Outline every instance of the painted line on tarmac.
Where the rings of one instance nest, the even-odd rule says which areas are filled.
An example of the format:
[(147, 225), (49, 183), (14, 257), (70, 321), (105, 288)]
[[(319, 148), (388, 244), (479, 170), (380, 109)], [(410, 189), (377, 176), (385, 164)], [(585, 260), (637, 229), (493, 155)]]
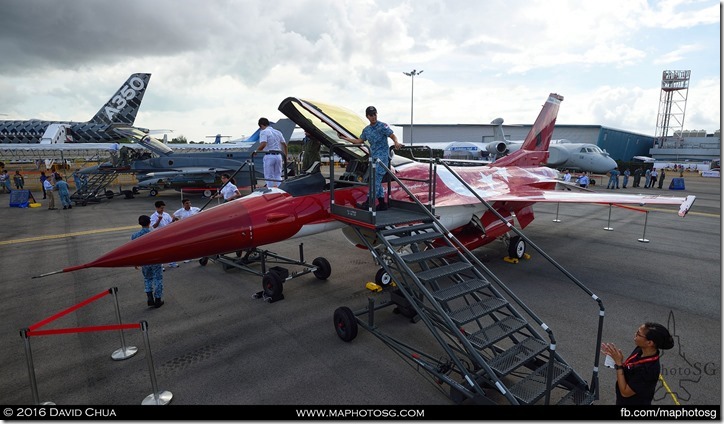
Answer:
[(10, 240), (0, 241), (0, 245), (7, 245), (25, 243), (30, 242), (64, 238), (78, 236), (95, 234), (119, 231), (125, 231), (138, 228), (138, 224), (133, 226), (118, 227), (114, 228), (83, 231), (63, 234), (41, 236)]

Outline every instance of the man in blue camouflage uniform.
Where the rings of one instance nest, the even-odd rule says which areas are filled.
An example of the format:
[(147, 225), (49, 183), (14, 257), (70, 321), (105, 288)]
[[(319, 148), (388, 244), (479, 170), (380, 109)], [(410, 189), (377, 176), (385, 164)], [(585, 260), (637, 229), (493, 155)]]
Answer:
[[(147, 305), (157, 308), (161, 307), (165, 303), (162, 299), (163, 293), (163, 270), (161, 264), (156, 264), (152, 265), (146, 265), (141, 267), (144, 279), (145, 291), (147, 295)], [(150, 226), (151, 218), (147, 215), (142, 215), (138, 217), (138, 222), (142, 229), (131, 236), (131, 240), (135, 239), (151, 232)]]
[[(370, 124), (364, 128), (360, 137), (353, 139), (339, 133), (339, 137), (354, 144), (361, 144), (369, 140), (371, 158), (378, 159), (389, 168), (389, 149), (387, 139), (388, 137), (393, 140), (395, 149), (399, 149), (401, 145), (398, 141), (396, 136), (388, 124), (377, 120), (377, 110), (373, 105), (366, 108), (366, 116)], [(375, 195), (379, 202), (378, 211), (386, 210), (388, 206), (385, 200), (385, 196), (382, 182), (386, 172), (384, 168), (375, 166)], [(356, 205), (362, 209), (369, 209), (369, 195), (368, 200), (363, 203)]]

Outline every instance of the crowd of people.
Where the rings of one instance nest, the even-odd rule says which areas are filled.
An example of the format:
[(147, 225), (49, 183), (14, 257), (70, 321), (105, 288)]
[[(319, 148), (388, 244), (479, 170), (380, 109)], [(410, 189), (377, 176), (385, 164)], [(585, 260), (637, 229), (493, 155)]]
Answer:
[[(662, 189), (666, 178), (666, 168), (649, 168), (639, 167), (634, 170), (633, 175), (632, 188), (641, 188), (641, 179), (645, 179), (643, 188), (655, 188)], [(622, 173), (617, 167), (607, 173), (608, 179), (606, 189), (627, 189), (632, 173), (628, 167)], [(591, 176), (587, 171), (583, 171), (578, 175), (576, 183), (581, 187), (586, 188), (593, 184)], [(564, 170), (561, 177), (564, 182), (570, 182), (572, 178), (570, 170)]]

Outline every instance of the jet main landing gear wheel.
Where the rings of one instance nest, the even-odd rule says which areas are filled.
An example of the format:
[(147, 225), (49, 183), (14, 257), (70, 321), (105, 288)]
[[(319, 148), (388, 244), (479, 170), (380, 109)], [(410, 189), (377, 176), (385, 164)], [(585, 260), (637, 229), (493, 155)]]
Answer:
[(525, 241), (519, 236), (515, 236), (510, 238), (508, 249), (508, 257), (516, 259), (521, 259), (525, 256), (526, 246)]
[(381, 286), (385, 286), (391, 284), (392, 280), (391, 276), (383, 269), (385, 268), (380, 268), (377, 272), (375, 278), (375, 283)]

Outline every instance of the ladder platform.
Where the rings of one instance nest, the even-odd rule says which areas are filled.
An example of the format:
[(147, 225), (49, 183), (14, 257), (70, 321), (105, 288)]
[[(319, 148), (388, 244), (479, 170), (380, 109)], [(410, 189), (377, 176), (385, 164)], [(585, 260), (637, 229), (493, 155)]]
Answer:
[(547, 343), (539, 339), (533, 337), (530, 337), (515, 345), (494, 358), (490, 363), (491, 368), (492, 368), (501, 375), (506, 375), (535, 357), (542, 352), (548, 347)]
[(586, 389), (580, 387), (576, 387), (557, 402), (557, 405), (591, 405), (595, 399), (595, 395), (590, 391)]
[(441, 237), (443, 235), (435, 230), (430, 232), (426, 232), (405, 236), (400, 237), (392, 239), (387, 239), (391, 246), (401, 246), (418, 242), (423, 241), (430, 240)]
[[(548, 362), (518, 382), (510, 388), (510, 392), (523, 403), (528, 404), (532, 404), (541, 398), (545, 394), (546, 386), (546, 376), (548, 372)], [(572, 370), (568, 365), (555, 360), (549, 364), (554, 367), (551, 387), (555, 386), (562, 380), (570, 374)]]
[(444, 277), (458, 273), (473, 268), (472, 264), (465, 262), (455, 262), (453, 263), (423, 271), (416, 274), (417, 278), (422, 281), (428, 282)]
[(433, 292), (435, 299), (439, 301), (445, 302), (472, 292), (486, 287), (490, 285), (488, 281), (480, 279), (473, 279), (458, 283), (440, 290)]
[(469, 305), (455, 311), (449, 313), (450, 317), (458, 327), (460, 327), (465, 324), (476, 319), (484, 316), (509, 304), (506, 300), (499, 298), (492, 297), (492, 298)]
[(390, 226), (420, 222), (428, 223), (432, 221), (427, 214), (423, 212), (410, 211), (392, 207), (384, 211), (377, 211), (374, 224), (377, 229), (381, 229)]
[(383, 230), (380, 233), (384, 236), (398, 235), (408, 233), (412, 231), (425, 231), (431, 229), (436, 230), (435, 226), (430, 223), (422, 223), (422, 224), (402, 226), (392, 228)]
[(447, 246), (443, 246), (412, 253), (401, 256), (403, 260), (407, 263), (413, 263), (420, 262), (426, 260), (434, 259), (454, 254), (458, 251), (455, 247)]
[(526, 325), (526, 321), (520, 318), (513, 316), (508, 316), (502, 320), (495, 322), (495, 323), (467, 336), (472, 345), (481, 350), (486, 348), (505, 337), (514, 333), (522, 328)]

